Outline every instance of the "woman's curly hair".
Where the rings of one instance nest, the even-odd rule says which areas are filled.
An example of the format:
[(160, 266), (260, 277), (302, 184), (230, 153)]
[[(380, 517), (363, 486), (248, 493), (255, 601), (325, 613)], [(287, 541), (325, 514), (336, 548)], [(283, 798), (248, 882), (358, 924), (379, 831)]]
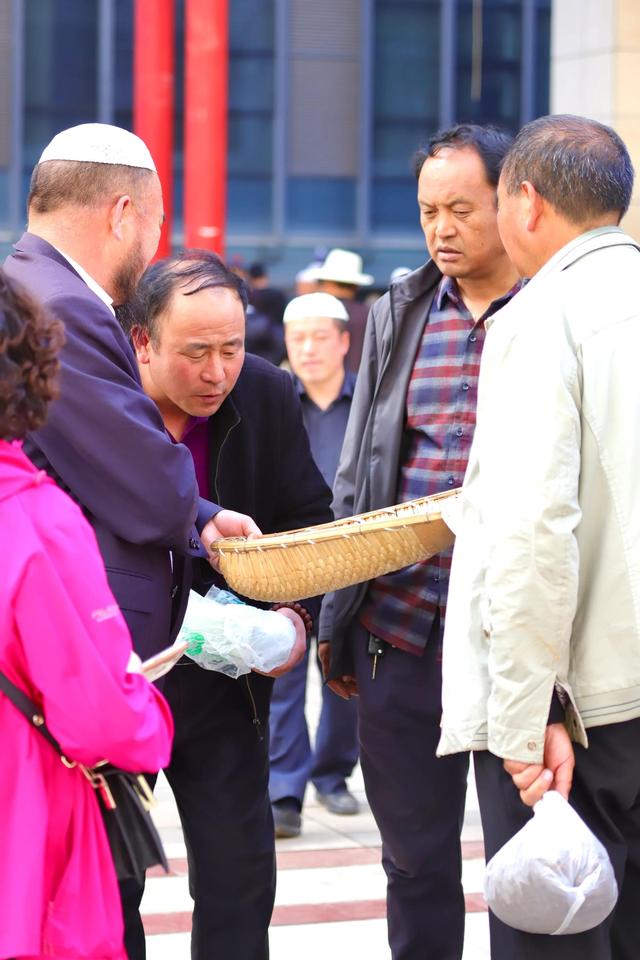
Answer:
[(63, 325), (48, 314), (41, 305), (16, 284), (0, 268), (0, 438), (7, 440), (20, 439), (43, 424), (46, 417), (48, 403), (57, 395), (58, 352), (64, 339)]

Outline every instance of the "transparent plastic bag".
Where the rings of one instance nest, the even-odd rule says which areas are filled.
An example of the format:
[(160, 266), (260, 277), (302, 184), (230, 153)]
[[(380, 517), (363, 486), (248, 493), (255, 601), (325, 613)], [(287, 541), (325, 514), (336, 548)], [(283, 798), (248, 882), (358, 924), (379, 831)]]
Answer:
[(295, 627), (291, 621), (277, 612), (266, 611), (245, 604), (232, 594), (213, 586), (204, 598), (191, 590), (185, 618), (177, 639), (188, 643), (186, 654), (203, 668), (220, 672), (234, 679), (255, 669), (267, 673), (286, 662), (295, 643)]
[(558, 935), (579, 933), (597, 926), (610, 914), (617, 900), (618, 890), (613, 868), (606, 850), (574, 810), (557, 791), (550, 790), (535, 804), (533, 818), (495, 854), (486, 867), (484, 887), (485, 898), (489, 907), (498, 918), (510, 926), (529, 933)]

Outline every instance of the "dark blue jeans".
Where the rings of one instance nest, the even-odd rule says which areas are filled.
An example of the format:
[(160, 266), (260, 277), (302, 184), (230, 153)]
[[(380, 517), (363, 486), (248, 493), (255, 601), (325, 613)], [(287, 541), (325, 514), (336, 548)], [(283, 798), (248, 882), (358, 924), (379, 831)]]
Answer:
[(270, 756), (271, 768), (269, 786), (270, 798), (274, 801), (287, 797), (294, 797), (302, 804), (307, 784), (310, 779), (318, 791), (325, 794), (344, 789), (358, 759), (357, 724), (357, 702), (343, 700), (324, 686), (322, 692), (322, 709), (313, 752), (311, 748), (305, 713), (308, 662), (317, 660), (314, 646), (312, 650), (296, 668), (274, 682), (270, 718)]
[(360, 755), (367, 797), (382, 837), (383, 866), (388, 877), (387, 896), (388, 934), (393, 960), (460, 960), (463, 951), (465, 907), (462, 887), (460, 834), (463, 822), (468, 768), (468, 754), (436, 758), (441, 710), (441, 670), (439, 624), (435, 623), (422, 658), (389, 646), (377, 664), (376, 677), (372, 679), (372, 658), (367, 654), (368, 634), (359, 624), (354, 625), (351, 636), (358, 687)]

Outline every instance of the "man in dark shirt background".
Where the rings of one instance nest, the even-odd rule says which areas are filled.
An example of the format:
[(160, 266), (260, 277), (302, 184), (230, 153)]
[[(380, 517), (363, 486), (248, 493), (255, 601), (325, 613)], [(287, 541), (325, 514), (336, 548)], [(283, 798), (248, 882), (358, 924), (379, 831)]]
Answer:
[[(312, 752), (305, 714), (305, 700), (308, 656), (295, 667), (275, 682), (271, 707), (270, 779), (269, 786), (277, 837), (295, 837), (301, 832), (301, 812), (307, 783), (311, 780), (321, 803), (335, 814), (355, 814), (358, 810), (358, 801), (345, 785), (357, 761), (357, 712), (355, 702), (344, 701), (324, 686), (321, 715)], [(304, 423), (308, 433), (313, 457), (328, 486), (332, 486), (341, 450), (355, 384), (355, 374), (345, 370), (345, 357), (349, 348), (349, 315), (341, 301), (328, 293), (311, 293), (291, 300), (284, 313), (285, 339), (288, 357), (302, 405)]]
[[(190, 449), (200, 490), (214, 491), (221, 504), (249, 503), (264, 534), (330, 521), (330, 492), (312, 459), (296, 391), (288, 373), (244, 351), (246, 285), (214, 254), (196, 249), (154, 264), (145, 274), (130, 312), (131, 333), (145, 391), (157, 404), (169, 434)], [(188, 852), (190, 891), (194, 899), (191, 955), (196, 960), (216, 957), (261, 960), (268, 958), (268, 930), (275, 894), (275, 843), (268, 789), (268, 723), (272, 678), (252, 673), (236, 680), (182, 661), (167, 678), (164, 690), (174, 713), (176, 733), (171, 761), (166, 774), (177, 801)], [(212, 577), (211, 566), (203, 564), (193, 571), (198, 590), (205, 590)], [(130, 960), (144, 957), (144, 945), (127, 937)], [(319, 597), (303, 602), (309, 621), (318, 615)], [(128, 932), (135, 931), (137, 906), (132, 901), (127, 912)], [(282, 611), (304, 632), (301, 618), (289, 608)], [(283, 668), (294, 667), (294, 657)]]

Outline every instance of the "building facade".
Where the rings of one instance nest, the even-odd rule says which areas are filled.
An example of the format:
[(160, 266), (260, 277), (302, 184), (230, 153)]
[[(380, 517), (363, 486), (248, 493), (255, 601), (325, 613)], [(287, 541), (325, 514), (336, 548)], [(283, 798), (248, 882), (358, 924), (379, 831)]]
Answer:
[[(227, 220), (226, 255), (265, 261), (275, 280), (287, 284), (318, 247), (347, 246), (364, 254), (366, 267), (383, 286), (393, 266), (415, 267), (424, 260), (424, 247), (418, 224), (411, 156), (422, 140), (439, 127), (458, 121), (491, 122), (515, 131), (523, 122), (549, 111), (551, 0), (321, 0), (230, 0)], [(96, 119), (132, 127), (133, 0), (0, 0), (0, 243), (5, 247), (22, 231), (29, 174), (44, 145), (59, 128)], [(176, 121), (174, 245), (182, 240), (182, 85), (184, 0), (176, 0)]]
[(623, 228), (640, 241), (640, 104), (637, 85), (640, 81), (640, 2), (636, 0), (555, 0), (552, 26), (551, 111), (587, 115), (616, 129), (626, 143), (636, 167), (636, 187), (629, 212), (623, 221)]

